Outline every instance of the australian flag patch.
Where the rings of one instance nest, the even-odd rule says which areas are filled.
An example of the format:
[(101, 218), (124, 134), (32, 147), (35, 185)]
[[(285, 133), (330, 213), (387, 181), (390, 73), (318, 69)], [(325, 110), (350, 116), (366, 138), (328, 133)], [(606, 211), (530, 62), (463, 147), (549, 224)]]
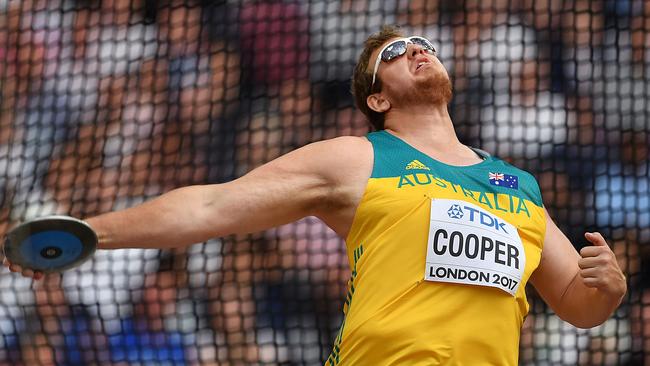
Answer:
[(514, 189), (518, 189), (518, 176), (501, 173), (495, 173), (489, 172), (489, 181), (491, 185), (509, 188)]

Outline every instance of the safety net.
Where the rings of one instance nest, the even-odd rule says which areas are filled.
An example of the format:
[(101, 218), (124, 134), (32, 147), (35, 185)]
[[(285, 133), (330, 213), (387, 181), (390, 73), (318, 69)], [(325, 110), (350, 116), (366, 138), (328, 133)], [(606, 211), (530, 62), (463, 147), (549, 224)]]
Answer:
[[(405, 35), (421, 35), (431, 40), (451, 77), (454, 94), (449, 110), (462, 143), (488, 151), (537, 177), (546, 209), (578, 249), (588, 244), (583, 232), (598, 230), (606, 236), (627, 278), (629, 290), (617, 311), (602, 326), (581, 330), (559, 319), (530, 286), (527, 290), (530, 310), (522, 327), (519, 358), (522, 365), (650, 365), (650, 293), (647, 267), (650, 251), (650, 2), (639, 0), (143, 0), (0, 0), (0, 234), (26, 220), (56, 213), (85, 218), (129, 207), (181, 186), (229, 182), (286, 153), (312, 142), (344, 135), (364, 135), (371, 130), (350, 93), (351, 75), (366, 38), (386, 24), (399, 25)], [(268, 231), (215, 239), (183, 248), (101, 250), (81, 266), (36, 282), (5, 270), (0, 275), (0, 365), (157, 364), (228, 365), (323, 365), (329, 356), (342, 321), (350, 271), (345, 242), (317, 218), (309, 217)], [(149, 225), (147, 218), (130, 225)]]

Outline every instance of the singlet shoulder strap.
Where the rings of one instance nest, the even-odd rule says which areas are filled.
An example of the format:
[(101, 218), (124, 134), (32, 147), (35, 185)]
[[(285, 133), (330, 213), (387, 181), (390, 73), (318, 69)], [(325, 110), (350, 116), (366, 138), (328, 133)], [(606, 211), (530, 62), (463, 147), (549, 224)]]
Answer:
[(486, 160), (491, 157), (491, 154), (481, 149), (473, 147), (470, 147), (481, 159)]

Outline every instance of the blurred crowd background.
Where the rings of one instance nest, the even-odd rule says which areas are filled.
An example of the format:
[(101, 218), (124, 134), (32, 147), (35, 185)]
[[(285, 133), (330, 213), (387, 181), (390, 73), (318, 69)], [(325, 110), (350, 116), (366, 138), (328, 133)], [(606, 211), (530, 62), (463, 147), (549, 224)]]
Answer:
[[(355, 109), (349, 90), (352, 69), (366, 37), (385, 24), (400, 24), (406, 34), (422, 35), (432, 40), (452, 78), (455, 96), (449, 109), (461, 139), (530, 171), (538, 178), (547, 209), (579, 249), (584, 244), (583, 231), (599, 230), (607, 236), (629, 281), (629, 292), (621, 307), (604, 326), (580, 331), (556, 318), (530, 288), (531, 311), (522, 330), (521, 365), (650, 365), (650, 294), (647, 265), (650, 255), (650, 2), (643, 0), (87, 0), (0, 0), (0, 234), (23, 220), (54, 213), (85, 217), (136, 204), (179, 186), (229, 181), (284, 153), (311, 142), (340, 135), (363, 135), (369, 131), (363, 116)], [(343, 242), (316, 218), (308, 218), (276, 229), (245, 236), (216, 239), (184, 249), (101, 251), (81, 267), (36, 283), (5, 271), (0, 274), (0, 365), (320, 365), (326, 359), (339, 325), (349, 269)]]

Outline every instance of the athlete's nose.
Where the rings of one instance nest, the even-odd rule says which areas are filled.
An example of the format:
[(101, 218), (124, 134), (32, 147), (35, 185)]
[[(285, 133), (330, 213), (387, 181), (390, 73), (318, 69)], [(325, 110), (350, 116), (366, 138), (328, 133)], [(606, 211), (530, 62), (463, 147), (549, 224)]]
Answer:
[(413, 58), (420, 54), (422, 54), (426, 53), (425, 49), (420, 45), (412, 43), (407, 44), (407, 54), (409, 58)]

